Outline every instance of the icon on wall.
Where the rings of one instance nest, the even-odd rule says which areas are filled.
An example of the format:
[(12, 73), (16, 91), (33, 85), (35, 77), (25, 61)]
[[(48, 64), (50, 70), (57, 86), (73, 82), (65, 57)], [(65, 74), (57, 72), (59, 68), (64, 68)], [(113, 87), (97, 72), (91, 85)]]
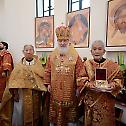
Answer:
[(126, 0), (110, 0), (112, 1), (108, 1), (108, 5), (107, 26), (106, 40), (106, 44), (109, 48), (110, 45), (110, 47), (119, 46), (126, 46)]
[(53, 48), (54, 46), (54, 16), (49, 16), (45, 17), (39, 17), (35, 18), (35, 44), (36, 48)]
[(73, 45), (74, 43), (74, 47), (79, 47), (83, 48), (85, 47), (89, 47), (89, 43), (90, 27), (90, 8), (85, 8), (85, 9), (77, 11), (72, 12), (67, 14), (67, 24), (70, 28), (71, 34), (71, 38), (70, 40)]

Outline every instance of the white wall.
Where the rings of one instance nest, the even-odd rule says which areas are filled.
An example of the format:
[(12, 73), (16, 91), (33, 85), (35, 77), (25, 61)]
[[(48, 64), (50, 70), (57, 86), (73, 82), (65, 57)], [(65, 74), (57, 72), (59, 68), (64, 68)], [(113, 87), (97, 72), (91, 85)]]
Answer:
[(4, 2), (6, 1), (2, 0), (0, 2), (0, 40), (3, 38), (4, 34)]
[[(0, 0), (0, 15), (1, 19), (3, 19), (0, 23), (0, 29), (2, 26), (2, 30), (0, 32), (0, 39), (8, 42), (9, 44), (9, 48), (14, 58), (14, 61), (19, 61), (19, 60), (22, 56), (22, 51), (24, 43), (25, 44), (33, 44), (34, 46), (34, 23), (35, 7), (34, 2), (30, 0), (12, 0), (14, 1), (8, 0)], [(2, 9), (1, 7), (2, 5)], [(2, 13), (4, 14), (1, 14)]]
[[(35, 7), (35, 0), (12, 0), (14, 1), (8, 0), (0, 0), (0, 29), (2, 29), (0, 32), (0, 40), (3, 40), (8, 42), (9, 43), (9, 47), (12, 54), (15, 62), (19, 61), (19, 60), (22, 56), (22, 49), (24, 44), (33, 44), (34, 46), (34, 34), (35, 36), (34, 29)], [(105, 41), (106, 25), (106, 14), (107, 8), (106, 10), (107, 0), (91, 0), (91, 9), (90, 32), (90, 43), (95, 40), (98, 39)], [(54, 18), (55, 22), (54, 25), (55, 27), (62, 23), (63, 21), (64, 25), (66, 23), (67, 5), (67, 0), (55, 0), (55, 8), (54, 12), (55, 14)], [(91, 58), (90, 51), (90, 49), (86, 48), (76, 48), (82, 58), (83, 57), (87, 56), (89, 58)], [(35, 49), (39, 51), (43, 50), (47, 50), (49, 51), (53, 49)], [(55, 48), (57, 44), (55, 42)]]

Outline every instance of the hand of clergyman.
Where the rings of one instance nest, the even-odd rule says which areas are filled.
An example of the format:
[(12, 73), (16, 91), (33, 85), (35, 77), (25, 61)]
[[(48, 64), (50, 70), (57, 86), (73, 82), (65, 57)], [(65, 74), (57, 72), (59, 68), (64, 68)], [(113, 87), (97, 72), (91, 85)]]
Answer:
[(87, 83), (87, 87), (90, 88), (95, 88), (95, 82), (93, 81), (91, 81)]
[(51, 87), (52, 86), (48, 85), (48, 92), (51, 92)]

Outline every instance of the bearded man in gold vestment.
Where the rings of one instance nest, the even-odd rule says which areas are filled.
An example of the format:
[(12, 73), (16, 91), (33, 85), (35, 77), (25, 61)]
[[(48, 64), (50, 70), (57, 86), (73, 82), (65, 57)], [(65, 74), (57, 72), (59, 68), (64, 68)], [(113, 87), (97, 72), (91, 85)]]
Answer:
[(93, 57), (93, 59), (85, 61), (85, 66), (87, 77), (88, 78), (85, 77), (86, 80), (84, 84), (84, 89), (82, 92), (83, 97), (82, 102), (84, 99), (85, 109), (85, 116), (84, 114), (85, 119), (84, 122), (85, 122), (84, 126), (115, 126), (115, 98), (116, 96), (119, 92), (122, 87), (123, 81), (123, 77), (118, 64), (113, 62), (113, 61), (103, 58), (104, 52), (105, 54), (105, 50), (104, 43), (100, 40), (96, 40), (98, 41), (93, 42), (91, 49), (91, 53)]
[(51, 53), (48, 59), (47, 64), (45, 70), (45, 78), (46, 84), (50, 93), (50, 106), (49, 115), (50, 125), (55, 126), (76, 126), (77, 116), (77, 80), (81, 75), (83, 73), (79, 72), (82, 70), (83, 66), (82, 60), (81, 59), (77, 52), (72, 45), (69, 45), (70, 32), (69, 27), (63, 26), (63, 25), (56, 28), (56, 34), (58, 43), (58, 47)]
[[(39, 60), (34, 55), (34, 47), (31, 45), (25, 45), (23, 50), (24, 56), (21, 60), (21, 62), (17, 64), (11, 74), (9, 81), (9, 83), (4, 94), (4, 97), (2, 103), (0, 107), (0, 125), (3, 126), (37, 126), (39, 125), (40, 113), (40, 106), (42, 92), (47, 90), (44, 84), (43, 79), (44, 73), (44, 69), (41, 64)], [(12, 107), (12, 109), (9, 108)], [(6, 112), (5, 110), (6, 108)]]

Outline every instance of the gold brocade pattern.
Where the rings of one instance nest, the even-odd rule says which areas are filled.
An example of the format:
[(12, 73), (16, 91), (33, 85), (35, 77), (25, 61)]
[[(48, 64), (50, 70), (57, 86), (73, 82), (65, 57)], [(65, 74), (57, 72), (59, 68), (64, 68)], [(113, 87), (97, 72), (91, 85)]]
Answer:
[[(52, 85), (52, 92), (54, 100), (55, 103), (55, 101), (60, 102), (68, 102), (69, 105), (72, 99), (73, 102), (73, 95), (74, 97), (73, 90), (75, 90), (75, 87), (74, 80), (75, 82), (74, 77), (75, 79), (74, 74), (76, 73), (74, 73), (76, 61), (76, 56), (75, 59), (71, 56), (72, 57), (67, 56), (63, 58), (65, 59), (64, 60), (63, 62), (58, 58), (60, 57), (55, 57), (54, 61), (51, 68), (54, 73), (51, 75), (53, 79), (52, 80), (51, 87)], [(67, 85), (66, 83), (67, 80)]]
[[(29, 66), (24, 64), (22, 64), (22, 62), (17, 65), (12, 72), (11, 76), (10, 77), (9, 84), (9, 88), (25, 88), (38, 90), (47, 91), (47, 90), (43, 83), (44, 69), (39, 61), (37, 60), (35, 63), (35, 64)], [(21, 83), (16, 83), (19, 82)]]
[[(46, 72), (46, 82), (50, 83), (51, 84), (51, 88), (50, 105), (50, 114), (49, 112), (50, 121), (58, 126), (64, 126), (69, 122), (75, 122), (77, 118), (77, 105), (76, 88), (77, 90), (76, 80), (78, 77), (83, 64), (75, 49), (72, 47), (70, 47), (68, 51), (67, 55), (60, 56), (60, 54), (57, 49), (51, 54), (47, 63)], [(51, 75), (51, 79), (50, 81), (50, 77)], [(67, 111), (67, 115), (66, 113)]]
[[(47, 91), (46, 86), (45, 88), (43, 79), (44, 73), (44, 69), (39, 61), (40, 60), (35, 60), (34, 64), (33, 64), (29, 66), (22, 64), (22, 60), (19, 64), (17, 64), (12, 72), (11, 76), (10, 77), (8, 87), (5, 89), (7, 90), (4, 94), (3, 102), (2, 103), (0, 107), (0, 115), (1, 119), (0, 122), (2, 119), (3, 126), (12, 126), (10, 125), (12, 117), (12, 109), (11, 107), (8, 108), (11, 108), (11, 110), (9, 110), (7, 109), (6, 113), (8, 114), (4, 113), (6, 106), (8, 106), (13, 100), (11, 99), (12, 97), (9, 91), (9, 90), (14, 89), (19, 89), (22, 91), (23, 97), (22, 96), (23, 102), (23, 112), (24, 126), (38, 126), (40, 111), (40, 104), (41, 100), (40, 99), (42, 90), (43, 91)], [(8, 125), (5, 124), (7, 123)]]
[[(115, 99), (113, 97), (118, 93), (121, 88), (121, 84), (117, 83), (116, 82), (116, 87), (112, 92), (112, 93), (99, 92), (97, 91), (86, 89), (86, 93), (84, 97), (85, 105), (85, 126), (115, 126), (115, 107), (114, 109), (115, 103)], [(99, 63), (97, 63), (93, 60), (90, 60), (87, 62), (91, 64), (87, 66), (92, 66), (88, 68), (91, 71), (89, 72), (87, 72), (90, 77), (89, 73), (92, 72), (93, 72), (95, 76), (94, 70), (95, 72), (95, 68), (100, 68), (98, 67), (107, 68), (107, 79), (109, 83), (113, 81), (115, 82), (114, 79), (121, 80), (117, 82), (121, 82), (123, 79), (122, 80), (122, 75), (120, 71), (119, 66), (115, 63), (109, 60), (105, 60), (104, 62), (99, 65)], [(94, 81), (94, 77), (92, 77), (92, 81)], [(85, 65), (87, 65), (86, 62)]]
[(41, 102), (40, 100), (41, 96), (41, 92), (35, 91), (37, 90), (32, 90), (24, 89), (23, 92), (24, 97), (22, 98), (24, 99), (23, 101), (23, 105), (24, 107), (23, 108), (24, 112), (23, 110), (24, 114), (23, 114), (24, 116), (24, 126), (38, 126), (40, 117), (40, 102)]

